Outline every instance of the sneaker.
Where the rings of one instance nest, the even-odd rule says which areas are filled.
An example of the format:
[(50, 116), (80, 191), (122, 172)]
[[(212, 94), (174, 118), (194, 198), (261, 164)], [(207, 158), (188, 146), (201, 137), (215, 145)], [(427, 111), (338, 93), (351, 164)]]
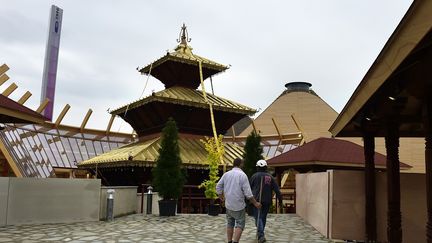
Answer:
[(258, 239), (258, 243), (262, 243), (266, 242), (266, 238), (263, 236)]

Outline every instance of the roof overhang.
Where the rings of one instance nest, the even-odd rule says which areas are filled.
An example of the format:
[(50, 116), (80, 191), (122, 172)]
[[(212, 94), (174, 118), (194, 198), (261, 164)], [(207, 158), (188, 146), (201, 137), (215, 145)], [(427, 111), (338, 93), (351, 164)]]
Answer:
[(385, 136), (385, 123), (392, 115), (397, 115), (401, 123), (400, 128), (400, 136), (408, 136), (413, 137), (422, 136), (422, 129), (418, 125), (421, 120), (421, 99), (430, 95), (431, 67), (432, 55), (431, 51), (432, 7), (432, 1), (414, 1), (373, 64), (329, 130), (334, 136), (363, 136), (359, 128), (366, 125), (376, 131), (376, 136)]
[(0, 94), (0, 123), (37, 123), (41, 124), (48, 120), (47, 118), (36, 112), (10, 99)]
[[(159, 136), (145, 141), (141, 141), (123, 146), (112, 150), (108, 152), (85, 161), (80, 162), (78, 165), (79, 168), (87, 168), (118, 167), (136, 166), (141, 167), (151, 167), (155, 166), (155, 162), (159, 156), (159, 150), (162, 138)], [(180, 150), (180, 157), (182, 161), (182, 166), (189, 168), (208, 168), (207, 156), (208, 154), (202, 141), (203, 136), (199, 136), (184, 134), (179, 134), (179, 138), (178, 142)], [(224, 148), (223, 161), (220, 165), (232, 166), (232, 161), (236, 158), (242, 156), (243, 152), (242, 148), (234, 144), (224, 142)]]
[[(348, 163), (342, 162), (322, 161), (300, 161), (296, 162), (290, 162), (273, 164), (269, 165), (269, 167), (278, 168), (283, 167), (288, 168), (292, 167), (313, 166), (317, 165), (318, 166), (328, 166), (352, 168), (364, 168), (364, 164), (360, 163)], [(407, 170), (411, 168), (412, 167), (408, 165), (403, 163), (400, 163), (400, 169), (403, 170)], [(386, 169), (386, 166), (377, 164), (374, 168), (381, 169)]]
[[(180, 87), (174, 87), (152, 94), (152, 95), (112, 111), (111, 114), (119, 116), (131, 125), (140, 137), (163, 130), (162, 129), (170, 116), (174, 119), (180, 132), (208, 135), (212, 134), (212, 127), (209, 112), (209, 105), (204, 98), (201, 91)], [(211, 94), (206, 94), (208, 100), (212, 105), (218, 134), (225, 134), (227, 130), (236, 122), (244, 117), (255, 113), (255, 110), (246, 106), (237, 103)]]
[(191, 46), (180, 44), (174, 52), (169, 52), (164, 56), (150, 64), (138, 70), (142, 74), (151, 75), (162, 82), (165, 86), (167, 88), (177, 85), (195, 89), (200, 85), (200, 77), (199, 62), (201, 62), (203, 79), (204, 80), (211, 76), (215, 75), (228, 69), (228, 66), (223, 65), (205, 58), (193, 54)]

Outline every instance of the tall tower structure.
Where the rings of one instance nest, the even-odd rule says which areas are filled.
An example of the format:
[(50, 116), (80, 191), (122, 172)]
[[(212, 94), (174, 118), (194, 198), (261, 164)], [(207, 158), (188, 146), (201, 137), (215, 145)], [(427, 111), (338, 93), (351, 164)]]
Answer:
[(44, 109), (43, 114), (45, 117), (52, 121), (55, 92), (57, 70), (60, 40), (62, 20), (63, 10), (53, 4), (51, 7), (49, 22), (48, 39), (47, 41), (43, 75), (42, 81), (41, 96), (41, 103), (48, 98), (49, 102), (46, 108)]

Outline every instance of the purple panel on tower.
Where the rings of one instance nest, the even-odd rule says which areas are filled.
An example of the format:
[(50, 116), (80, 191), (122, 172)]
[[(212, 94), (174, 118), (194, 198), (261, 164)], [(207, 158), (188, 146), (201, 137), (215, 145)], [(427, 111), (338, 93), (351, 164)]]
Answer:
[(58, 59), (60, 40), (61, 29), (62, 17), (63, 10), (53, 5), (51, 7), (49, 30), (48, 33), (48, 38), (45, 57), (44, 66), (41, 94), (41, 102), (43, 102), (47, 97), (50, 101), (47, 106), (43, 112), (43, 115), (47, 118), (52, 121), (56, 79), (57, 71)]

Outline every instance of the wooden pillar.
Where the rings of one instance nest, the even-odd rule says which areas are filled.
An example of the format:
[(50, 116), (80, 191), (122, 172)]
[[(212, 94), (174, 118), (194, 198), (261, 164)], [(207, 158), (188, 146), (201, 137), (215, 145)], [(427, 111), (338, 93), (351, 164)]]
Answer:
[[(281, 183), (282, 177), (281, 173), (282, 175), (283, 170), (277, 167), (275, 169), (276, 179), (275, 177), (277, 185), (278, 185), (280, 189), (281, 187)], [(282, 206), (284, 205), (279, 205), (279, 201), (276, 197), (276, 203), (275, 201), (276, 209), (276, 214), (280, 212), (281, 213), (283, 213), (283, 211), (280, 211), (281, 206)]]
[(386, 151), (387, 155), (387, 193), (388, 201), (387, 224), (387, 237), (389, 243), (398, 243), (402, 242), (401, 216), (400, 205), (400, 169), (398, 152), (399, 144), (399, 131), (398, 123), (392, 118), (387, 125), (387, 134), (385, 138)]
[(275, 169), (276, 179), (275, 177), (278, 186), (281, 187), (281, 183), (282, 175), (281, 175), (283, 171), (283, 170), (277, 167)]
[(365, 133), (363, 137), (364, 146), (365, 166), (365, 220), (366, 238), (366, 242), (376, 242), (377, 238), (376, 221), (376, 199), (375, 166), (374, 158), (375, 150), (375, 137), (370, 133)]
[(427, 213), (426, 237), (428, 243), (432, 243), (432, 103), (430, 99), (426, 105), (426, 109), (424, 122), (425, 134), (425, 159), (426, 177), (426, 181)]

